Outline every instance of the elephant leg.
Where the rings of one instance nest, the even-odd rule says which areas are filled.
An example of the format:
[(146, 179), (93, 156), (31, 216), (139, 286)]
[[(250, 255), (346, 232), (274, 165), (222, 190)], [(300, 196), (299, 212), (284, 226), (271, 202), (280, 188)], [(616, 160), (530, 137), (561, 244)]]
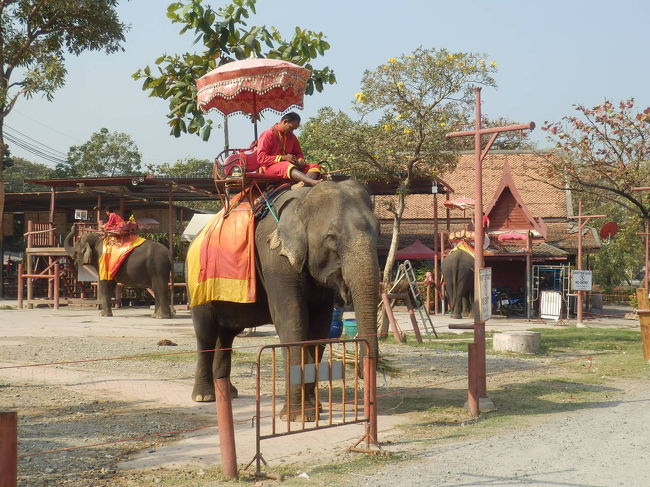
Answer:
[(170, 305), (168, 282), (160, 276), (153, 279), (152, 285), (152, 289), (154, 292), (155, 309), (153, 317), (155, 318), (164, 319), (172, 318), (172, 313)]
[(112, 311), (112, 297), (115, 290), (116, 282), (111, 280), (100, 280), (98, 283), (98, 300), (100, 308), (100, 316), (104, 316), (109, 317), (113, 316)]
[[(304, 341), (309, 339), (309, 313), (304, 288), (309, 284), (298, 278), (293, 281), (280, 282), (265, 286), (267, 291), (272, 319), (275, 324), (281, 343), (286, 343)], [(303, 363), (308, 363), (309, 355), (307, 350), (303, 353), (300, 346), (293, 346), (285, 349), (285, 368), (286, 374), (285, 403), (280, 414), (281, 418), (285, 419), (289, 416), (290, 421), (302, 421), (303, 416), (302, 405), (304, 389), (301, 384), (291, 384), (290, 378), (292, 369), (295, 377), (299, 372)], [(305, 411), (305, 421), (315, 421), (314, 411)]]
[[(317, 289), (316, 298), (309, 303), (309, 331), (308, 336), (310, 340), (327, 338), (331, 324), (334, 298), (331, 289)], [(305, 385), (306, 395), (306, 408), (311, 411), (318, 411), (319, 414), (322, 409), (322, 403), (316, 396), (317, 392), (315, 383), (310, 383)], [(314, 363), (316, 368), (316, 374), (318, 374), (318, 368), (325, 351), (325, 344), (312, 347), (308, 347), (306, 351), (308, 363)]]
[[(197, 361), (195, 375), (195, 381), (192, 395), (192, 399), (197, 402), (211, 402), (215, 401), (213, 367), (215, 354), (213, 350), (216, 348), (218, 337), (218, 329), (217, 318), (212, 305), (208, 304), (200, 306), (194, 307), (191, 310), (197, 344)], [(201, 350), (209, 350), (204, 352)]]

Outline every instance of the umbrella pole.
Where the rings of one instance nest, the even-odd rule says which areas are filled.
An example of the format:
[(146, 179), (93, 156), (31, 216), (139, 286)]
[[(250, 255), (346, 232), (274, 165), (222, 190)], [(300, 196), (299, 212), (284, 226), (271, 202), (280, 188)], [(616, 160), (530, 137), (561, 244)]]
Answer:
[(227, 117), (224, 117), (224, 126), (223, 124), (224, 130), (224, 151), (227, 153), (229, 149), (229, 136), (228, 121)]
[(254, 127), (254, 139), (256, 142), (258, 138), (257, 117), (256, 94), (254, 91), (253, 96), (253, 112), (252, 116)]

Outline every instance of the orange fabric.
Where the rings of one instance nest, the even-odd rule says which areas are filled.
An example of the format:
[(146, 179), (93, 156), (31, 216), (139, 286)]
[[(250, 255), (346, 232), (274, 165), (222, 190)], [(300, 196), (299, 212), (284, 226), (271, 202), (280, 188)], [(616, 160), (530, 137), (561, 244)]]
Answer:
[(147, 240), (137, 235), (126, 235), (121, 237), (110, 236), (104, 237), (102, 254), (99, 258), (99, 280), (113, 280), (121, 266), (132, 251)]
[(226, 301), (246, 303), (256, 302), (256, 280), (254, 234), (254, 216), (249, 203), (241, 193), (230, 202), (235, 206), (224, 218), (223, 210), (202, 230), (189, 250), (187, 258), (188, 266), (188, 284), (191, 306), (196, 306), (212, 301)]

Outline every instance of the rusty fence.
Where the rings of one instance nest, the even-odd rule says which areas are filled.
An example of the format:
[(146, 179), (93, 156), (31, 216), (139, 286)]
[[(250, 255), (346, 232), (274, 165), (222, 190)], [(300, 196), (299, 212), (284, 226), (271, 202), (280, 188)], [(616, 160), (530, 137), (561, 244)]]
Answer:
[[(348, 451), (371, 453), (381, 452), (377, 439), (376, 370), (376, 359), (369, 357), (370, 346), (367, 340), (363, 338), (328, 340), (269, 345), (260, 348), (257, 356), (256, 393), (256, 454), (241, 472), (246, 472), (255, 463), (254, 477), (259, 478), (279, 478), (277, 474), (262, 473), (262, 464), (268, 466), (262, 455), (261, 446), (262, 440), (348, 425), (361, 424), (365, 426), (364, 434)], [(223, 473), (234, 472), (236, 461), (233, 453), (224, 454), (223, 447), (229, 444), (221, 440)], [(363, 366), (363, 376), (359, 368)], [(279, 405), (284, 399), (284, 407)], [(359, 446), (365, 442), (365, 447)]]

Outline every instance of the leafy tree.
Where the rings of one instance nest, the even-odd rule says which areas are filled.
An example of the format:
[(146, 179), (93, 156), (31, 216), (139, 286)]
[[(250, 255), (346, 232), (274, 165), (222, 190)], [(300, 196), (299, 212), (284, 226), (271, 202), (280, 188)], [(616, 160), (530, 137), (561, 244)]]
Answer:
[[(155, 176), (166, 177), (183, 177), (212, 178), (213, 172), (213, 162), (205, 159), (188, 158), (179, 160), (172, 164), (166, 163), (158, 165), (147, 164), (147, 172)], [(184, 206), (197, 210), (209, 212), (218, 212), (221, 208), (221, 202), (216, 198), (211, 200), (191, 201), (183, 202)]]
[(608, 213), (609, 219), (620, 221), (619, 232), (608, 241), (603, 244), (599, 252), (594, 258), (593, 268), (594, 272), (594, 281), (603, 287), (607, 292), (611, 292), (617, 285), (627, 283), (629, 286), (641, 268), (644, 254), (644, 241), (637, 233), (641, 226), (641, 220), (637, 214), (626, 217), (622, 216), (612, 218), (612, 214)]
[(454, 152), (457, 142), (443, 137), (448, 131), (462, 128), (464, 121), (463, 112), (469, 109), (473, 101), (472, 86), (496, 86), (491, 74), (496, 71), (496, 63), (487, 61), (484, 56), (471, 53), (454, 53), (444, 50), (418, 48), (411, 54), (389, 59), (374, 70), (365, 72), (361, 81), (361, 91), (356, 93), (353, 108), (359, 117), (356, 121), (342, 111), (336, 112), (328, 108), (320, 111), (316, 117), (305, 124), (301, 138), (306, 150), (311, 156), (335, 161), (333, 166), (348, 169), (351, 176), (364, 180), (400, 181), (400, 187), (387, 208), (393, 216), (392, 239), (383, 276), (384, 283), (389, 283), (399, 240), (400, 226), (409, 186), (416, 176), (438, 174), (452, 167), (457, 159)]
[(141, 153), (131, 137), (127, 133), (116, 132), (110, 133), (107, 128), (103, 128), (92, 134), (89, 141), (80, 146), (72, 146), (68, 153), (67, 161), (56, 165), (56, 170), (59, 175), (65, 177), (95, 177), (123, 175), (133, 175), (141, 173)]
[(7, 192), (37, 192), (45, 190), (42, 186), (33, 185), (25, 183), (25, 179), (46, 179), (51, 177), (55, 174), (53, 169), (43, 164), (35, 163), (19, 157), (12, 157), (13, 166), (5, 169), (5, 187)]
[(567, 186), (590, 202), (589, 209), (604, 211), (610, 218), (618, 214), (618, 220), (625, 231), (615, 239), (613, 245), (601, 249), (601, 254), (596, 260), (596, 275), (599, 283), (607, 285), (629, 278), (630, 274), (641, 267), (643, 243), (636, 233), (644, 229), (644, 222), (650, 222), (650, 198), (648, 192), (633, 191), (634, 187), (648, 186), (650, 179), (650, 107), (635, 112), (633, 98), (619, 102), (618, 106), (608, 100), (591, 108), (576, 104), (577, 116), (566, 116), (559, 122), (545, 122), (543, 129), (549, 133), (560, 157), (549, 158), (549, 171), (551, 176), (563, 176)]
[(322, 90), (324, 84), (336, 82), (334, 72), (328, 67), (317, 69), (312, 66), (311, 62), (331, 47), (324, 39), (324, 35), (296, 27), (292, 38), (286, 41), (275, 27), (257, 26), (248, 26), (245, 20), (255, 13), (256, 0), (235, 0), (216, 10), (199, 0), (185, 0), (172, 3), (168, 6), (167, 15), (173, 23), (182, 24), (181, 34), (192, 31), (197, 41), (204, 45), (201, 54), (163, 55), (154, 61), (159, 70), (156, 75), (149, 66), (137, 71), (133, 76), (135, 80), (144, 80), (142, 88), (152, 96), (168, 100), (170, 110), (167, 116), (172, 135), (178, 137), (183, 133), (198, 134), (205, 140), (209, 139), (213, 121), (206, 119), (196, 104), (196, 91), (195, 80), (218, 66), (236, 60), (258, 57), (287, 60), (311, 70), (312, 74), (307, 87), (307, 94)]
[(158, 164), (160, 165), (147, 164), (146, 167), (148, 173), (157, 176), (171, 177), (175, 176), (188, 177), (212, 177), (213, 169), (213, 162), (209, 160), (205, 159), (188, 158), (186, 159), (179, 160), (172, 164), (168, 163)]
[[(103, 51), (109, 54), (120, 50), (127, 27), (119, 21), (116, 10), (118, 0), (0, 0), (0, 147), (4, 147), (4, 121), (20, 98), (41, 95), (51, 100), (56, 90), (64, 85), (66, 72), (64, 60), (66, 54), (78, 55), (85, 51)], [(4, 190), (3, 157), (0, 161), (0, 216), (4, 210)], [(3, 240), (2, 224), (0, 226), (0, 248)]]
[(630, 214), (637, 214), (643, 219), (650, 219), (650, 200), (646, 193), (631, 190), (635, 187), (647, 186), (650, 179), (650, 107), (638, 112), (634, 111), (634, 99), (621, 101), (617, 108), (610, 100), (591, 108), (580, 105), (576, 105), (579, 116), (566, 116), (559, 122), (546, 122), (542, 130), (548, 131), (560, 157), (549, 157), (549, 170), (551, 174), (565, 179), (570, 189), (579, 193), (588, 194), (597, 199), (604, 198), (622, 207)]

